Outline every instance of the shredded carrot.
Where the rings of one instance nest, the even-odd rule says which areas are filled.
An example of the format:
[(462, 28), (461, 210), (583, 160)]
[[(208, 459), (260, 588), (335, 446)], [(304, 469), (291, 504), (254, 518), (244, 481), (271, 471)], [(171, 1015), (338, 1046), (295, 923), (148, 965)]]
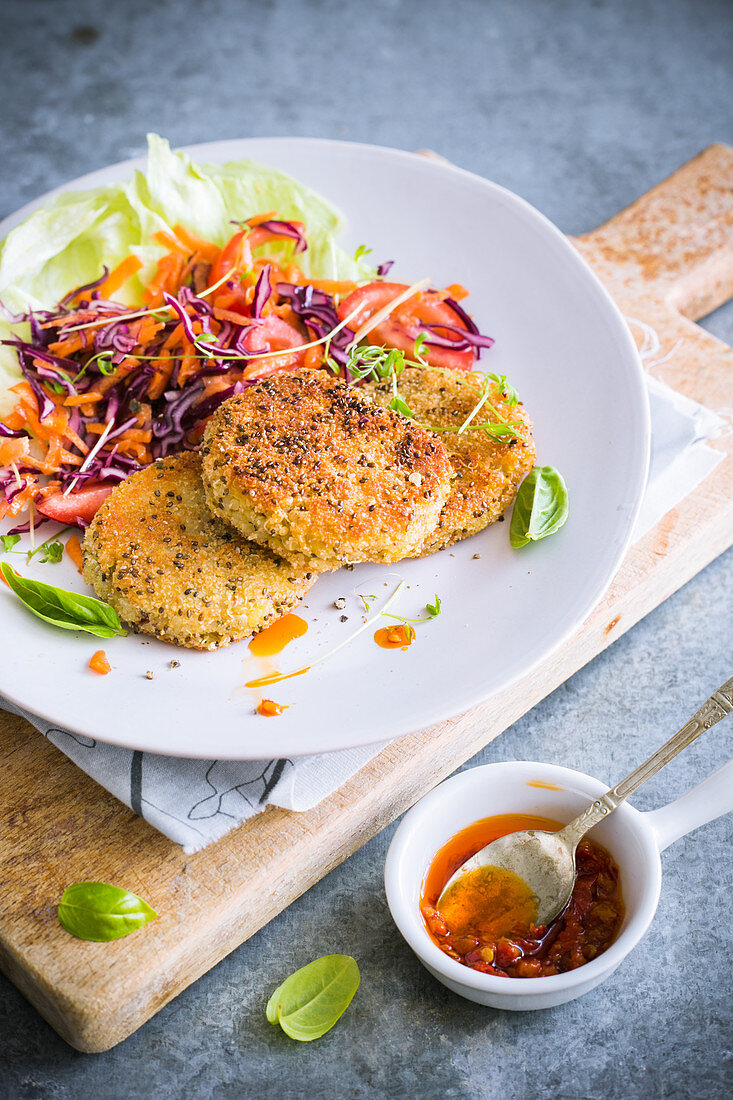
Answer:
[(243, 315), (227, 309), (215, 306), (213, 312), (214, 317), (220, 321), (226, 321), (241, 325), (246, 318)]
[[(97, 310), (87, 309), (84, 309), (65, 314), (63, 320), (64, 327), (98, 320), (99, 316)], [(58, 319), (40, 323), (40, 329), (45, 329), (53, 327), (58, 327), (59, 323)]]
[(175, 293), (180, 284), (186, 262), (185, 256), (175, 252), (171, 252), (165, 255), (158, 261), (155, 274), (143, 293), (143, 300), (153, 305), (159, 305), (163, 300), (163, 291)]
[(107, 299), (120, 288), (143, 266), (141, 260), (136, 256), (131, 254), (113, 269), (102, 284), (96, 289), (100, 298)]
[(30, 441), (26, 436), (19, 438), (0, 438), (0, 466), (10, 466), (14, 462), (24, 461), (26, 457), (29, 453)]
[(105, 653), (102, 649), (93, 654), (89, 662), (89, 669), (103, 676), (107, 674), (111, 671), (111, 666)]
[(180, 224), (174, 225), (174, 232), (179, 241), (183, 243), (191, 253), (198, 253), (204, 262), (212, 263), (220, 251), (217, 245), (202, 238), (192, 233)]
[(311, 279), (299, 272), (298, 282), (303, 285), (310, 285), (327, 293), (333, 295), (337, 295), (346, 296), (356, 289), (358, 284), (356, 282), (345, 280)]
[(124, 439), (120, 441), (115, 440), (120, 454), (128, 455), (136, 459), (142, 465), (149, 464), (152, 460), (152, 456), (149, 450), (141, 443)]
[(53, 354), (66, 359), (86, 346), (86, 334), (83, 330), (72, 334), (62, 340), (49, 344), (49, 351)]
[(233, 290), (224, 288), (216, 293), (213, 303), (216, 309), (227, 310), (236, 303), (241, 301), (241, 290)]
[(82, 394), (69, 396), (63, 401), (64, 406), (73, 407), (85, 404), (92, 404), (104, 399), (104, 395), (100, 393), (91, 390)]
[(455, 300), (459, 301), (468, 296), (470, 292), (465, 287), (460, 284), (452, 284), (445, 288), (447, 296), (451, 297)]
[(253, 216), (247, 220), (247, 225), (253, 228), (263, 223), (264, 222), (272, 220), (277, 217), (277, 211), (272, 211), (262, 214)]
[(96, 384), (99, 392), (105, 394), (128, 374), (132, 372), (138, 365), (138, 360), (134, 358), (125, 358), (122, 362), (118, 364), (114, 371), (104, 377)]
[(322, 358), (322, 349), (319, 347), (311, 347), (306, 350), (303, 366), (307, 369), (316, 369), (321, 366)]
[(77, 568), (81, 574), (83, 562), (82, 555), (81, 545), (78, 535), (72, 534), (67, 540), (65, 546), (66, 553)]
[(177, 252), (188, 256), (190, 251), (179, 238), (173, 235), (164, 231), (158, 231), (153, 236), (153, 240), (157, 243), (169, 249), (169, 252)]
[(155, 400), (161, 396), (165, 390), (171, 377), (175, 362), (169, 351), (163, 351), (160, 357), (157, 361), (154, 374), (148, 387), (147, 395), (151, 400)]

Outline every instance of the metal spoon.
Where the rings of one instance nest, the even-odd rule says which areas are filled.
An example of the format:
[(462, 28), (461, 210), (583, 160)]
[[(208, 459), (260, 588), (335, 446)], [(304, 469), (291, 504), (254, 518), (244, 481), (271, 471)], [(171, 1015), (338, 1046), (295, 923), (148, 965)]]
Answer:
[(534, 894), (537, 902), (536, 925), (547, 925), (566, 907), (572, 892), (576, 875), (575, 856), (578, 843), (587, 832), (611, 813), (637, 789), (705, 731), (733, 711), (733, 677), (714, 693), (685, 726), (628, 776), (587, 807), (583, 812), (558, 832), (529, 830), (509, 834), (494, 841), (480, 850), (464, 863), (448, 881), (436, 904), (439, 909), (452, 885), (465, 875), (482, 867), (495, 867), (513, 872), (523, 880)]

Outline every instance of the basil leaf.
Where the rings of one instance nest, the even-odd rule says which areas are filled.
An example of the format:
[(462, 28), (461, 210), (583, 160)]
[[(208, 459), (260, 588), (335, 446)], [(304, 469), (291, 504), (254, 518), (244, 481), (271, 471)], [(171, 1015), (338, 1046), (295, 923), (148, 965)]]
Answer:
[(360, 981), (359, 968), (354, 958), (346, 955), (333, 954), (317, 959), (293, 973), (274, 991), (267, 1004), (266, 1013), (267, 1020), (273, 1024), (279, 1024), (288, 1036), (299, 1041), (311, 1041), (319, 1038), (332, 1028), (344, 1013), (357, 991)]
[(108, 941), (124, 937), (156, 918), (158, 914), (142, 899), (124, 889), (102, 882), (91, 881), (74, 884), (65, 890), (58, 908), (58, 918), (65, 930), (79, 939), (97, 941)]
[(567, 520), (569, 508), (567, 487), (561, 474), (552, 466), (535, 466), (521, 484), (514, 506), (510, 528), (510, 543), (513, 548), (521, 548), (531, 541), (537, 541), (554, 533), (562, 527)]
[(9, 552), (20, 540), (20, 535), (17, 534), (13, 535), (8, 534), (0, 536), (0, 543), (4, 552)]
[(9, 587), (30, 612), (52, 625), (63, 629), (84, 631), (100, 638), (110, 638), (126, 633), (115, 610), (107, 604), (92, 597), (68, 591), (42, 582), (24, 578), (5, 563), (0, 563), (0, 570)]

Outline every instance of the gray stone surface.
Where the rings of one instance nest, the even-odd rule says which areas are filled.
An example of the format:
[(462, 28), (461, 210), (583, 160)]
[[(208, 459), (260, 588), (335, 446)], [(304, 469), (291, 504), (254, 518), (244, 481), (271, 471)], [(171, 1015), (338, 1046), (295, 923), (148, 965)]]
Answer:
[[(79, 173), (143, 151), (145, 130), (154, 128), (178, 144), (235, 136), (300, 133), (435, 150), (520, 192), (569, 232), (589, 230), (712, 141), (733, 139), (733, 5), (709, 0), (590, 2), (430, 2), (312, 0), (308, 3), (163, 0), (102, 6), (92, 0), (6, 0), (2, 6), (2, 214)], [(0, 1097), (130, 1098), (351, 1097), (591, 1098), (724, 1097), (733, 1087), (730, 913), (732, 823), (721, 819), (667, 851), (661, 906), (650, 934), (606, 985), (579, 1001), (545, 1013), (513, 1015), (486, 1010), (458, 999), (433, 981), (397, 937), (386, 908), (381, 878), (390, 827), (113, 1052), (89, 1057), (70, 1050), (6, 981), (0, 979)], [(731, 672), (733, 555), (728, 553), (470, 762), (517, 758), (551, 760), (613, 780), (650, 752)], [(282, 975), (316, 955), (339, 950), (355, 954), (362, 968), (362, 988), (340, 1026), (321, 1042), (296, 1046), (264, 1021), (264, 1004)], [(642, 810), (671, 799), (731, 756), (731, 722), (692, 746), (634, 799)], [(706, 323), (723, 339), (733, 340), (733, 314), (728, 306)]]

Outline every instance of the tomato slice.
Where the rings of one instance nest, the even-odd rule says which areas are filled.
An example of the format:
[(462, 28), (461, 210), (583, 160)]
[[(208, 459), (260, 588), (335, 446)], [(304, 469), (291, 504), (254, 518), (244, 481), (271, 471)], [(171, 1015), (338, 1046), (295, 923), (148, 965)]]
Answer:
[[(234, 234), (222, 250), (212, 266), (210, 274), (210, 285), (223, 278), (225, 274), (235, 268), (239, 271), (245, 271), (251, 269), (253, 265), (253, 250), (270, 241), (281, 243), (290, 239), (283, 234), (276, 232), (263, 226), (256, 226), (252, 228), (246, 228)], [(302, 223), (294, 222), (292, 224), (296, 229), (303, 229)]]
[(103, 502), (115, 486), (116, 482), (94, 482), (65, 496), (62, 491), (52, 493), (37, 505), (37, 510), (47, 517), (65, 525), (73, 524), (79, 526), (90, 522)]
[(252, 266), (252, 259), (251, 248), (248, 241), (250, 234), (249, 230), (242, 230), (235, 233), (219, 254), (211, 268), (209, 279), (211, 286), (223, 278), (225, 274), (234, 268), (238, 270), (247, 269)]
[(254, 353), (265, 351), (282, 351), (286, 354), (251, 361), (242, 376), (246, 378), (265, 376), (284, 369), (293, 370), (304, 366), (307, 351), (297, 350), (308, 342), (300, 331), (275, 314), (269, 314), (246, 334), (242, 342), (246, 351)]
[[(424, 324), (451, 326), (451, 329), (438, 330), (436, 335), (460, 344), (460, 339), (452, 329), (466, 329), (461, 319), (436, 291), (423, 291), (415, 294), (397, 307), (392, 314), (370, 331), (365, 338), (370, 344), (395, 348), (410, 356), (414, 356), (414, 343)], [(409, 288), (407, 285), (379, 281), (358, 288), (342, 300), (338, 308), (339, 319), (343, 321), (353, 310), (359, 310), (349, 324), (355, 331), (377, 312)], [(432, 366), (448, 369), (471, 370), (476, 362), (473, 347), (461, 349), (432, 346), (426, 342), (422, 351), (423, 358)]]

